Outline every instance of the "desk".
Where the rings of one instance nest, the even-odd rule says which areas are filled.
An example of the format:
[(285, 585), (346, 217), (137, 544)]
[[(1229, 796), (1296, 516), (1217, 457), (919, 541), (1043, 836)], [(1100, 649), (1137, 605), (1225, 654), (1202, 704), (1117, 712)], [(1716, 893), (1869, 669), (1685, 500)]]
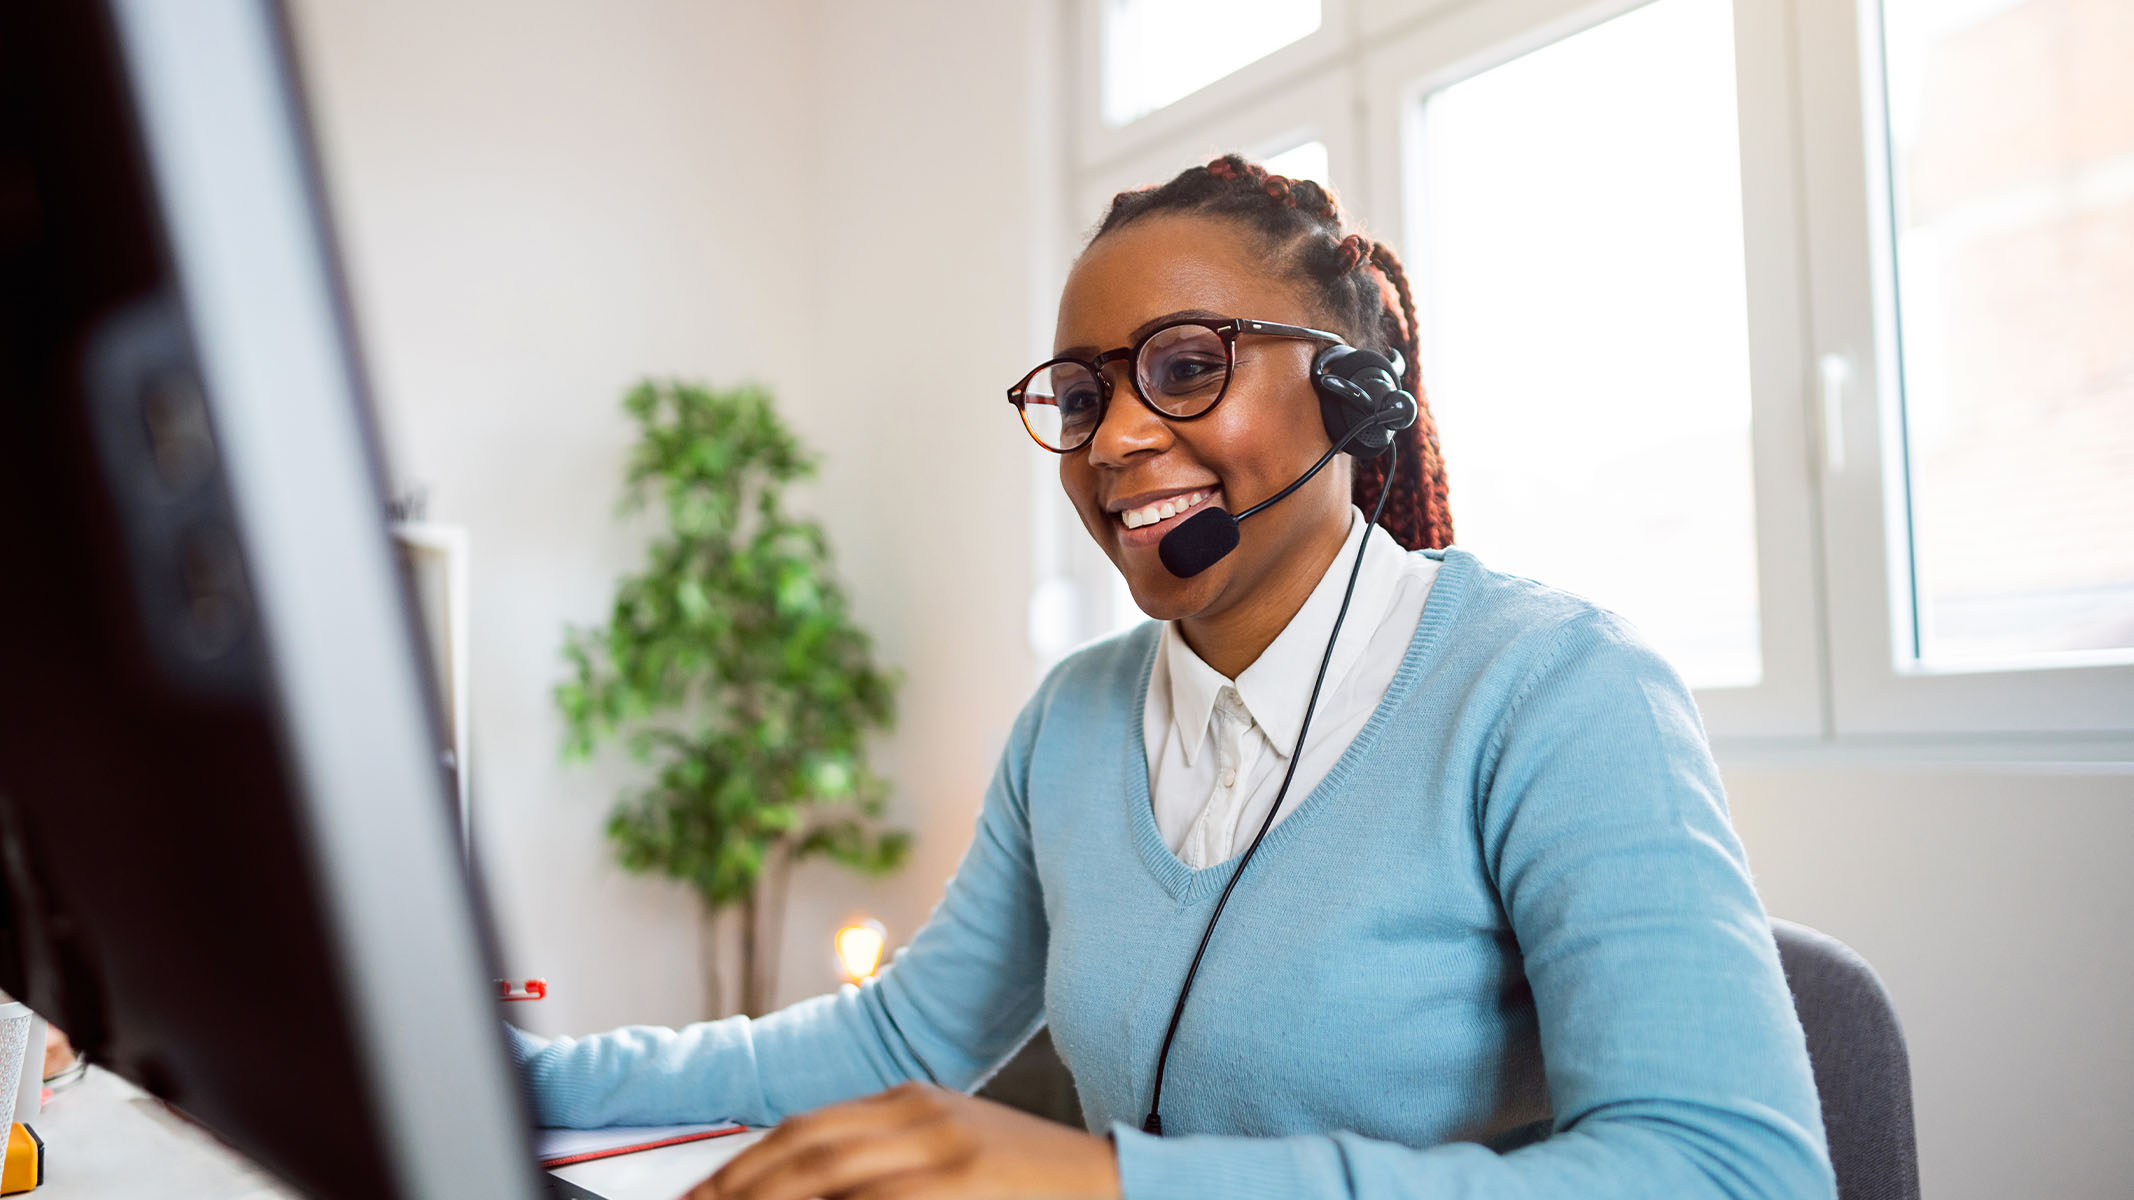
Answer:
[[(186, 1200), (300, 1200), (300, 1195), (201, 1128), (167, 1110), (160, 1102), (120, 1076), (92, 1066), (79, 1082), (58, 1092), (32, 1125), (46, 1142), (47, 1181), (26, 1200), (141, 1200), (145, 1197), (182, 1197)], [(755, 1131), (582, 1164), (559, 1170), (556, 1174), (609, 1200), (674, 1200), (769, 1131)]]
[(32, 1200), (136, 1200), (148, 1196), (186, 1197), (201, 1200), (297, 1200), (299, 1195), (197, 1126), (167, 1110), (160, 1102), (121, 1077), (92, 1066), (78, 1082), (56, 1093), (32, 1125), (46, 1142), (46, 1183), (28, 1196)]

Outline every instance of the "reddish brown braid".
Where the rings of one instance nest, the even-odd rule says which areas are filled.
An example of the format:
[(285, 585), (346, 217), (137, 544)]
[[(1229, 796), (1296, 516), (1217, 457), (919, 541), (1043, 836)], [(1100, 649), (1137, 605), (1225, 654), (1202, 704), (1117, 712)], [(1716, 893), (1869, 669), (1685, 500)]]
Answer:
[(1153, 212), (1197, 212), (1235, 221), (1257, 232), (1289, 271), (1315, 285), (1329, 326), (1360, 347), (1399, 354), (1405, 362), (1404, 387), (1418, 399), (1418, 420), (1401, 434), (1395, 478), (1386, 480), (1384, 458), (1356, 462), (1352, 494), (1354, 502), (1368, 514), (1388, 487), (1382, 525), (1406, 549), (1439, 548), (1452, 544), (1453, 531), (1444, 466), (1437, 430), (1421, 384), (1418, 327), (1411, 291), (1400, 262), (1390, 247), (1343, 228), (1337, 199), (1319, 183), (1268, 173), (1263, 166), (1233, 154), (1184, 171), (1165, 184), (1119, 193), (1090, 241)]
[[(1453, 533), (1446, 472), (1436, 425), (1421, 382), (1418, 323), (1410, 287), (1396, 255), (1382, 243), (1369, 243), (1368, 259), (1392, 290), (1386, 318), (1390, 323), (1398, 313), (1395, 345), (1404, 346), (1405, 371), (1402, 386), (1417, 398), (1417, 420), (1406, 432), (1387, 503), (1386, 528), (1410, 549), (1451, 545)], [(1386, 487), (1386, 460), (1379, 457), (1357, 466), (1355, 496), (1359, 506), (1376, 502), (1380, 489)], [(1411, 542), (1392, 522), (1394, 512), (1411, 516), (1417, 540)]]

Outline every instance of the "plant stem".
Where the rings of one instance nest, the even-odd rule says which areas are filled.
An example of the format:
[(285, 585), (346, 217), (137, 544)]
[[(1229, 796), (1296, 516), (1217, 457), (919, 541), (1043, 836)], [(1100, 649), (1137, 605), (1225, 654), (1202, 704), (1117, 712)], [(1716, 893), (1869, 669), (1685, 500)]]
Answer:
[(759, 911), (757, 891), (753, 888), (740, 902), (742, 926), (742, 1010), (751, 1017), (762, 1016), (765, 1010), (762, 994), (762, 965), (759, 959), (758, 917)]
[(716, 1019), (726, 1015), (722, 974), (720, 970), (720, 940), (718, 936), (718, 914), (706, 905), (699, 909), (699, 932), (701, 963), (708, 1019)]
[(761, 886), (765, 894), (764, 902), (768, 917), (766, 932), (763, 998), (767, 1005), (774, 993), (781, 966), (788, 883), (792, 868), (792, 838), (782, 838), (771, 850)]

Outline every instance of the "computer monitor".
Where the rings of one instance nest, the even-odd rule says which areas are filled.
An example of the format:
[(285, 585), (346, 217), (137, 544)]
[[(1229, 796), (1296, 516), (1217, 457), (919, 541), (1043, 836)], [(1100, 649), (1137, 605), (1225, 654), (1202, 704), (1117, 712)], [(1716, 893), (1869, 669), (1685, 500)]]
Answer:
[(494, 999), (490, 934), (458, 842), (438, 711), (387, 531), (386, 495), (282, 15), (269, 0), (35, 0), (0, 5), (0, 876), (0, 986), (57, 1022), (98, 1062), (165, 1098), (304, 1192), (325, 1197), (531, 1197), (544, 1193)]

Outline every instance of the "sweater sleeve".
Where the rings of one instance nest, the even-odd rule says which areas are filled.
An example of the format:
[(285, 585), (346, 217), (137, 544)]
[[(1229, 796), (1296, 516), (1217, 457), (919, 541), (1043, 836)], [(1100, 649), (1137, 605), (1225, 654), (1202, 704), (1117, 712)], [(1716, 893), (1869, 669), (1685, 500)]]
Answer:
[(1416, 1149), (1348, 1134), (1261, 1139), (1214, 1137), (1152, 1138), (1122, 1124), (1114, 1130), (1127, 1200), (1219, 1194), (1238, 1197), (1475, 1198), (1727, 1197), (1733, 1200), (1832, 1197), (1835, 1187), (1805, 1042), (1693, 702), (1681, 680), (1617, 618), (1594, 611), (1559, 629), (1499, 720), (1484, 766), (1475, 815), (1481, 850), (1518, 943), (1536, 1007), (1553, 1120), (1550, 1136), (1502, 1155), (1472, 1142)]
[(1041, 1018), (1047, 928), (1030, 846), (1022, 773), (1037, 708), (1035, 700), (1019, 720), (982, 805), (975, 836), (927, 923), (876, 977), (756, 1019), (739, 1016), (672, 1029), (637, 1025), (585, 1038), (542, 1040), (512, 1029), (511, 1044), (542, 1126), (575, 1128), (732, 1120), (768, 1126), (797, 1113), (918, 1079), (965, 1091), (977, 1086), (1037, 1031)]

